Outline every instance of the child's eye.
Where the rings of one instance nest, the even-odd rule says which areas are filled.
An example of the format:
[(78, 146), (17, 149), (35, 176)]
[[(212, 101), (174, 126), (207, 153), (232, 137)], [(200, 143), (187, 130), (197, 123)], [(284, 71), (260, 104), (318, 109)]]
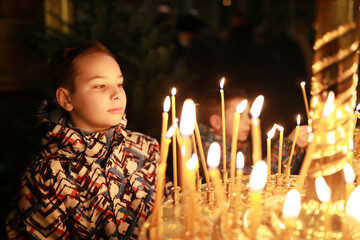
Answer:
[(101, 89), (105, 87), (105, 85), (103, 84), (98, 84), (100, 85), (95, 85), (94, 88), (99, 89)]
[(120, 83), (116, 85), (120, 88), (123, 88), (124, 87), (124, 83)]

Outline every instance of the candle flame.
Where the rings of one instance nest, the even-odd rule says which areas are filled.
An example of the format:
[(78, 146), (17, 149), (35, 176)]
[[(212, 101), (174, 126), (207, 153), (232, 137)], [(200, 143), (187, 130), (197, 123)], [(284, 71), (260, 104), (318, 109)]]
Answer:
[(197, 164), (198, 164), (198, 159), (196, 154), (194, 153), (190, 159), (188, 160), (186, 165), (189, 170), (193, 170), (195, 169)]
[(238, 104), (236, 108), (236, 112), (240, 114), (245, 111), (247, 104), (247, 100), (245, 99), (246, 100), (242, 100), (240, 104)]
[(285, 129), (281, 126), (277, 124), (274, 124), (280, 132), (283, 132), (284, 130)]
[(173, 87), (171, 91), (171, 95), (174, 96), (175, 96), (177, 91), (175, 87)]
[(172, 138), (172, 137), (176, 130), (177, 126), (177, 125), (176, 123), (172, 125), (168, 130), (166, 134), (166, 138), (168, 139)]
[(220, 158), (221, 152), (220, 145), (216, 142), (212, 142), (210, 146), (208, 151), (207, 160), (207, 161), (209, 168), (218, 168), (220, 162)]
[(359, 186), (355, 188), (355, 189), (351, 194), (348, 199), (346, 206), (346, 214), (347, 216), (351, 216), (357, 219), (357, 221), (360, 221), (360, 208), (358, 207), (360, 200), (360, 186)]
[(258, 118), (260, 114), (263, 104), (264, 100), (264, 96), (263, 95), (259, 95), (255, 100), (251, 107), (250, 111), (251, 115), (255, 118)]
[(360, 102), (356, 107), (356, 111), (359, 111), (360, 109)]
[(344, 172), (346, 184), (347, 183), (349, 184), (354, 182), (355, 178), (355, 174), (353, 169), (349, 163), (346, 163), (344, 166)]
[(330, 194), (331, 196), (330, 189), (326, 183), (325, 179), (322, 177), (318, 177), (317, 179), (316, 177), (315, 184), (316, 192), (318, 197), (321, 202), (326, 202), (330, 200)]
[(244, 156), (242, 152), (238, 152), (237, 154), (237, 158), (235, 159), (237, 159), (236, 163), (237, 169), (243, 169), (244, 167)]
[(183, 105), (181, 116), (180, 125), (180, 131), (181, 135), (188, 136), (190, 136), (193, 132), (195, 127), (196, 115), (195, 105), (193, 101), (190, 99), (186, 99)]
[(299, 84), (303, 87), (304, 87), (306, 83), (303, 81)]
[(327, 102), (326, 100), (325, 106), (323, 112), (323, 117), (325, 117), (329, 116), (331, 112), (335, 109), (334, 102), (335, 98), (334, 93), (333, 91), (330, 91), (328, 95)]
[(283, 217), (286, 218), (291, 219), (295, 219), (298, 217), (301, 207), (301, 199), (300, 194), (297, 190), (293, 189), (289, 191), (286, 196), (283, 208)]
[(164, 101), (163, 107), (163, 111), (165, 112), (169, 112), (170, 106), (170, 98), (171, 97), (167, 96)]
[(267, 175), (268, 172), (267, 165), (264, 161), (258, 161), (255, 165), (252, 171), (249, 182), (251, 189), (256, 190), (262, 190), (264, 187), (266, 183)]
[(300, 123), (300, 114), (298, 114), (297, 117), (297, 124), (299, 127)]
[(220, 87), (222, 90), (224, 85), (225, 79), (225, 77), (223, 77), (220, 82)]
[(271, 130), (267, 133), (267, 137), (270, 139), (272, 139), (275, 133), (277, 126), (278, 125), (274, 124)]

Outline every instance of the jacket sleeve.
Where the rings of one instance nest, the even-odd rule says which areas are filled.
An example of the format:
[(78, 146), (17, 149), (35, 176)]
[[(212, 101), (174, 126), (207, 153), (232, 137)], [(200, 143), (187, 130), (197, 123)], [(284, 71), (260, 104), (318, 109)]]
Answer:
[[(305, 155), (305, 149), (296, 144), (295, 145), (293, 156), (291, 162), (291, 174), (298, 174), (300, 170), (303, 159)], [(287, 138), (285, 136), (283, 140), (282, 159), (282, 171), (283, 173), (285, 169), (284, 166), (288, 163), (292, 146), (293, 142)], [(271, 160), (271, 169), (272, 173), (277, 173), (278, 171), (279, 148), (279, 140), (278, 140), (272, 149)]]
[[(127, 166), (131, 165), (137, 169), (123, 180), (117, 182), (125, 182), (125, 184), (112, 184), (110, 189), (116, 189), (111, 194), (118, 192), (113, 198), (114, 204), (114, 211), (118, 225), (119, 234), (125, 239), (137, 239), (141, 227), (147, 218), (151, 213), (154, 204), (157, 169), (160, 159), (158, 142), (154, 139), (140, 136), (142, 145), (130, 144), (131, 148), (127, 149), (124, 155), (127, 159)], [(120, 160), (122, 163), (125, 159)], [(134, 161), (130, 159), (134, 157)], [(117, 171), (120, 172), (121, 168)], [(135, 161), (137, 165), (134, 164)]]
[[(41, 166), (33, 166), (27, 170), (22, 178), (18, 196), (18, 200), (14, 210), (8, 216), (6, 224), (6, 229), (9, 239), (71, 239), (70, 233), (67, 228), (67, 213), (65, 203), (67, 198), (72, 197), (68, 190), (71, 186), (67, 184), (65, 177), (59, 163), (55, 163), (47, 159), (46, 162), (36, 162)], [(58, 179), (64, 179), (59, 182)]]

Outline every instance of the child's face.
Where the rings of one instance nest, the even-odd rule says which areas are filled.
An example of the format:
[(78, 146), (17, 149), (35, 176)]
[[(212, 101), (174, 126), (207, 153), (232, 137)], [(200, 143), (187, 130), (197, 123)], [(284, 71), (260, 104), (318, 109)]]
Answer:
[(105, 130), (120, 123), (126, 107), (126, 95), (123, 86), (123, 78), (122, 73), (118, 64), (112, 57), (104, 53), (93, 53), (80, 57), (75, 63), (75, 91), (70, 94), (71, 103), (73, 108), (69, 113), (73, 124), (77, 127), (84, 129), (89, 132), (92, 132)]
[[(232, 139), (233, 131), (233, 125), (234, 113), (236, 110), (237, 105), (244, 99), (240, 98), (234, 98), (227, 103), (227, 107), (225, 111), (226, 129), (226, 137)], [(242, 113), (240, 115), (240, 119), (238, 135), (238, 141), (244, 141), (248, 138), (250, 131), (250, 121), (249, 110), (249, 106), (247, 106), (246, 110)]]

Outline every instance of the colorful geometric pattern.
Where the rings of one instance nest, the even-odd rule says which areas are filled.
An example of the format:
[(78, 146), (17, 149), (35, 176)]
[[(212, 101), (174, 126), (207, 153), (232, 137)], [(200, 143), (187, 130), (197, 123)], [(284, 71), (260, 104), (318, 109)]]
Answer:
[(45, 110), (49, 107), (46, 103), (41, 110), (42, 119), (39, 126), (44, 134), (41, 142), (44, 146), (43, 150), (35, 160), (27, 169), (21, 181), (16, 207), (9, 215), (7, 221), (7, 233), (9, 239), (137, 239), (141, 227), (151, 212), (155, 198), (156, 174), (159, 157), (159, 146), (156, 140), (143, 134), (125, 130), (126, 122), (125, 116), (119, 125), (104, 132), (87, 133), (80, 129), (67, 127), (63, 118), (57, 123), (48, 120), (49, 112)]

